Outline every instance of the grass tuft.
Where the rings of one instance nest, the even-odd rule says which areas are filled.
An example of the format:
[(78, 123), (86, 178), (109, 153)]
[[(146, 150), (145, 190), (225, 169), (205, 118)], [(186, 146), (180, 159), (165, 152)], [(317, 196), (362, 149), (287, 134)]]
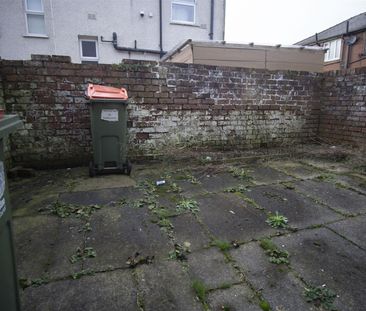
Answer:
[(271, 309), (270, 305), (267, 301), (263, 300), (262, 299), (259, 303), (259, 307), (264, 311), (270, 311)]
[(226, 251), (230, 249), (231, 248), (231, 244), (228, 242), (223, 240), (219, 240), (217, 239), (211, 242), (212, 247), (213, 246), (216, 246), (217, 247), (222, 251)]
[(207, 296), (207, 292), (208, 290), (206, 286), (202, 281), (198, 280), (194, 280), (192, 284), (192, 288), (193, 288), (196, 294), (196, 295), (200, 301), (204, 304), (206, 304)]

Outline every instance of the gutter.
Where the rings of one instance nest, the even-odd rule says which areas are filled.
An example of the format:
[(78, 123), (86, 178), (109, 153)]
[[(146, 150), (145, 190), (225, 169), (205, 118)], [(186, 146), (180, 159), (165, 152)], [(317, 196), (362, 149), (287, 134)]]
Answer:
[(119, 51), (131, 52), (146, 53), (155, 54), (164, 55), (167, 53), (161, 49), (160, 50), (142, 49), (136, 47), (134, 48), (125, 47), (121, 46), (118, 46), (117, 37), (117, 33), (115, 32), (113, 32), (112, 37), (113, 38), (112, 43), (114, 48)]

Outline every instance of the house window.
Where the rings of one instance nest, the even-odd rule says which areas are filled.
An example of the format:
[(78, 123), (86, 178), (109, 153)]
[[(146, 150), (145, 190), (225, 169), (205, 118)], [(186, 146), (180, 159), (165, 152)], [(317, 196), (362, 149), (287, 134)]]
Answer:
[(44, 9), (43, 5), (42, 0), (25, 0), (25, 5), (27, 30), (27, 34), (32, 35), (36, 35), (45, 36), (46, 34), (45, 20), (44, 13)]
[(80, 54), (82, 62), (97, 62), (99, 58), (98, 53), (98, 49), (97, 40), (95, 39), (80, 39)]
[(194, 24), (195, 22), (195, 18), (196, 0), (173, 0), (172, 3), (172, 7), (171, 9), (172, 13), (171, 18), (172, 22), (177, 22)]
[(339, 60), (341, 56), (341, 45), (342, 47), (341, 39), (337, 39), (329, 42), (325, 42), (323, 45), (324, 48), (327, 48), (327, 50), (325, 54), (324, 61), (326, 62), (330, 61)]

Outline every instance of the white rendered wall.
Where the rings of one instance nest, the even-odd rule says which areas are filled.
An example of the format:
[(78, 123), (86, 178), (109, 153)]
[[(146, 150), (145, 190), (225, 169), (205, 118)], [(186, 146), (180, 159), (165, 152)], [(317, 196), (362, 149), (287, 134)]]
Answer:
[[(4, 59), (30, 59), (30, 54), (65, 55), (71, 56), (72, 62), (80, 63), (79, 36), (89, 36), (98, 38), (99, 63), (119, 63), (123, 58), (146, 59), (159, 59), (159, 55), (149, 54), (120, 52), (115, 50), (111, 42), (101, 42), (100, 37), (102, 36), (107, 40), (112, 40), (112, 33), (116, 32), (118, 36), (118, 46), (133, 47), (137, 39), (137, 48), (159, 50), (159, 0), (43, 0), (47, 34), (48, 38), (26, 37), (26, 22), (24, 6), (24, 0), (0, 0), (0, 57)], [(168, 51), (179, 43), (187, 39), (200, 40), (209, 40), (210, 24), (210, 12), (211, 0), (197, 0), (195, 25), (182, 25), (171, 23), (171, 0), (163, 0), (163, 49)], [(224, 0), (215, 0), (214, 40), (223, 40), (224, 24)], [(88, 14), (94, 14), (96, 19), (88, 19)], [(141, 11), (145, 13), (144, 17), (139, 16)]]

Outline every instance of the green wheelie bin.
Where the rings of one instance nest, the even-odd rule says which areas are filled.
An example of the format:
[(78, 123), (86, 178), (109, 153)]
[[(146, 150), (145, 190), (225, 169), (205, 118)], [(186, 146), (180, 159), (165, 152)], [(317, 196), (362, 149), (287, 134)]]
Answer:
[(91, 177), (101, 173), (113, 173), (117, 172), (130, 175), (132, 167), (127, 157), (127, 112), (128, 98), (127, 91), (122, 88), (118, 88), (89, 84), (87, 89), (86, 96), (89, 101), (91, 121), (91, 128), (93, 148), (93, 159), (90, 163), (89, 168), (89, 174)]
[(18, 282), (14, 252), (12, 233), (11, 211), (7, 186), (7, 181), (4, 162), (4, 149), (7, 136), (18, 129), (22, 127), (22, 121), (15, 115), (4, 115), (0, 120), (0, 309), (10, 311), (20, 310), (20, 306), (18, 290)]

